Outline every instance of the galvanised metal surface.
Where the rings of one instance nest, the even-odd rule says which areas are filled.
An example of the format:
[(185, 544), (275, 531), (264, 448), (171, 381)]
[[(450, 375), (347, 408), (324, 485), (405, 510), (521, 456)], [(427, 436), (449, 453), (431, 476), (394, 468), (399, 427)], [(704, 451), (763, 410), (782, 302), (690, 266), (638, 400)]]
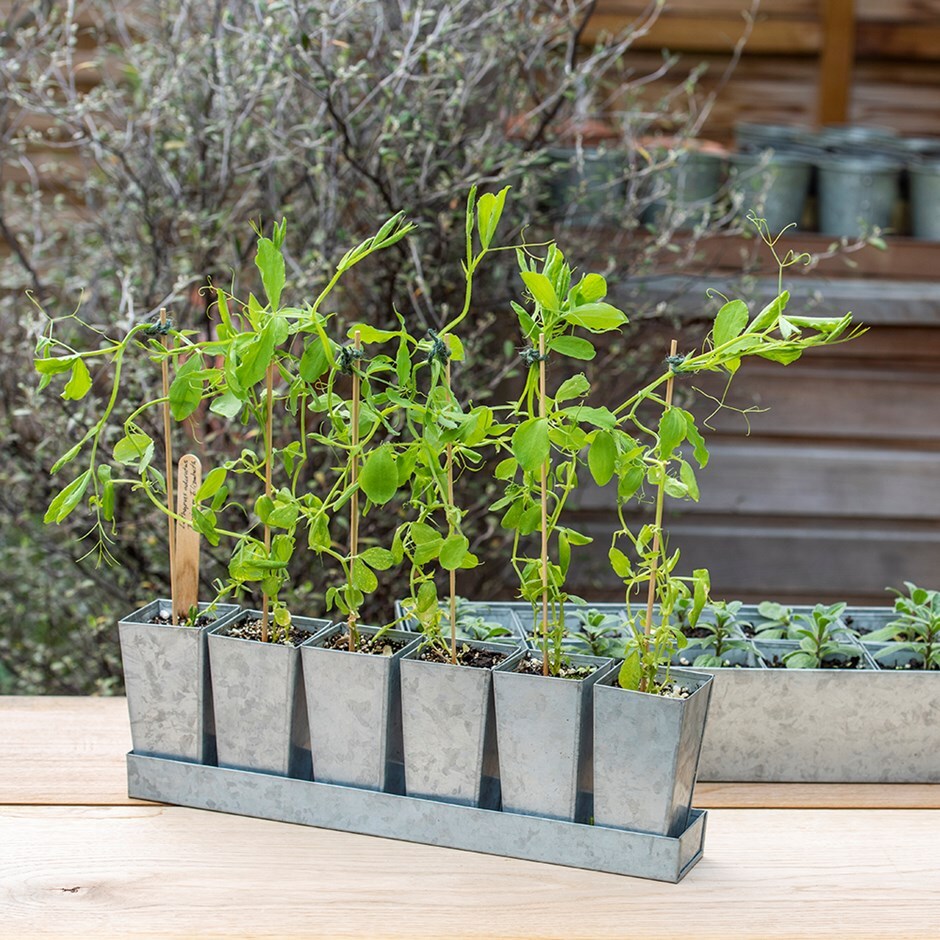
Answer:
[[(345, 624), (337, 624), (301, 646), (314, 779), (322, 782), (402, 793), (401, 765), (403, 760), (399, 663), (403, 654), (416, 647), (420, 640), (412, 634), (402, 631), (387, 631), (386, 637), (406, 643), (402, 649), (389, 656), (324, 648), (325, 641), (347, 629)], [(357, 628), (362, 635), (373, 636), (379, 628), (361, 625)]]
[[(504, 643), (525, 642), (525, 631), (513, 605), (508, 602), (465, 602), (463, 606), (463, 612), (466, 616), (479, 617), (484, 620), (498, 624), (509, 631), (509, 635), (492, 638), (494, 642)], [(401, 621), (401, 629), (417, 633), (420, 628), (418, 622), (412, 618), (406, 618), (404, 604), (401, 600), (395, 602), (395, 610), (396, 618)], [(463, 629), (458, 618), (457, 629), (457, 639), (477, 639)], [(449, 611), (444, 626), (444, 633), (449, 635)], [(442, 609), (448, 610), (446, 603), (442, 602)]]
[(676, 836), (687, 829), (713, 678), (707, 674), (674, 668), (669, 674), (674, 682), (692, 692), (686, 700), (622, 689), (617, 685), (616, 674), (610, 674), (594, 685), (594, 820), (597, 825), (643, 831), (666, 836)]
[(586, 678), (579, 680), (528, 675), (512, 671), (496, 671), (493, 676), (495, 696), (500, 775), (503, 810), (581, 822), (591, 816), (593, 724), (592, 692), (594, 684), (614, 666), (613, 660), (573, 655), (568, 658), (575, 665), (596, 665), (594, 672)]
[[(216, 621), (205, 627), (197, 628), (149, 623), (155, 616), (170, 614), (173, 603), (167, 599), (158, 599), (119, 621), (119, 631), (132, 740), (135, 752), (207, 763), (215, 763), (215, 736), (206, 634), (209, 629), (229, 622), (239, 614), (237, 605), (216, 605)], [(204, 610), (210, 605), (200, 603), (199, 610)]]
[[(208, 631), (219, 766), (307, 778), (312, 774), (308, 723), (299, 646), (268, 643), (225, 636), (226, 626)], [(292, 626), (296, 632), (315, 635), (331, 625), (329, 621), (295, 616)], [(258, 611), (247, 611), (244, 616), (256, 619), (262, 615)], [(302, 635), (295, 638), (298, 643), (308, 639)]]
[(867, 644), (866, 635), (885, 626), (899, 617), (893, 607), (849, 607), (844, 613), (840, 619), (850, 629), (859, 634), (858, 639)]
[(269, 775), (140, 756), (132, 753), (128, 755), (128, 796), (192, 807), (422, 843), (676, 883), (695, 865), (703, 853), (706, 813), (694, 810), (688, 827), (678, 839), (463, 806), (448, 803)]
[(799, 669), (730, 669), (703, 669), (715, 676), (698, 775), (700, 781), (900, 783), (940, 783), (940, 673), (908, 670), (874, 669), (803, 670)]
[[(424, 797), (471, 806), (498, 808), (500, 804), (499, 766), (492, 687), (492, 670), (417, 660), (418, 648), (407, 652), (401, 664), (401, 696), (404, 738), (405, 791), (409, 796)], [(512, 668), (525, 653), (524, 648), (491, 642), (465, 641), (472, 648), (502, 652), (506, 657), (495, 669)]]

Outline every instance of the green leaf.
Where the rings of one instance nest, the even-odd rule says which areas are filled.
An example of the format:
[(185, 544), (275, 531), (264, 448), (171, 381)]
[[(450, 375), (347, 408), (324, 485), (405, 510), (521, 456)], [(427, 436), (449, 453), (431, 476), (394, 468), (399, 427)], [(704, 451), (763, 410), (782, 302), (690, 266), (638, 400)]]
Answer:
[(79, 503), (84, 495), (91, 478), (91, 470), (89, 469), (65, 486), (52, 500), (44, 516), (44, 523), (60, 523), (70, 514)]
[(531, 271), (522, 271), (521, 276), (533, 298), (545, 309), (554, 312), (558, 310), (560, 305), (555, 289), (550, 279), (542, 273)]
[(617, 451), (613, 436), (607, 431), (600, 430), (596, 432), (588, 454), (588, 466), (594, 481), (600, 486), (606, 485), (614, 474)]
[(642, 675), (639, 652), (635, 649), (625, 658), (620, 668), (618, 675), (618, 680), (620, 687), (626, 690), (636, 691), (639, 689)]
[(469, 542), (466, 537), (458, 533), (454, 533), (445, 539), (439, 555), (441, 567), (447, 570), (455, 570), (460, 567), (469, 548)]
[(193, 413), (201, 400), (203, 388), (203, 377), (201, 373), (202, 364), (201, 355), (192, 355), (179, 369), (169, 389), (169, 401), (171, 413), (176, 421), (183, 421)]
[(65, 357), (51, 357), (35, 359), (34, 364), (36, 371), (43, 375), (53, 375), (66, 372), (71, 370), (76, 359), (73, 355)]
[(750, 333), (755, 332), (763, 332), (774, 327), (779, 317), (785, 308), (789, 299), (789, 291), (784, 291), (760, 311), (744, 332)]
[(740, 335), (747, 325), (749, 317), (747, 305), (742, 300), (732, 300), (721, 307), (716, 316), (713, 328), (713, 342), (715, 347), (721, 346)]
[(518, 466), (516, 459), (512, 457), (507, 457), (500, 462), (496, 467), (493, 473), (495, 479), (502, 480), (510, 480), (514, 476)]
[(477, 205), (478, 227), (481, 244), (484, 249), (489, 247), (500, 219), (509, 187), (507, 186), (497, 194), (486, 193), (479, 198)]
[(82, 441), (74, 445), (56, 461), (50, 470), (50, 474), (55, 474), (64, 466), (73, 460), (81, 450), (82, 446)]
[(602, 300), (607, 293), (607, 286), (605, 278), (599, 274), (595, 273), (588, 273), (582, 279), (575, 288), (576, 292), (582, 303), (590, 303)]
[(308, 547), (313, 551), (318, 552), (322, 552), (330, 548), (332, 543), (329, 528), (329, 522), (326, 516), (322, 514), (317, 516), (309, 526), (308, 537)]
[(381, 505), (387, 503), (395, 494), (398, 488), (398, 473), (391, 445), (383, 444), (370, 453), (363, 463), (359, 478), (359, 483), (362, 490), (372, 502)]
[(351, 569), (351, 582), (353, 586), (365, 594), (369, 594), (375, 591), (378, 586), (378, 580), (375, 574), (361, 559), (357, 557), (353, 561)]
[(699, 501), (700, 493), (696, 478), (692, 468), (684, 459), (680, 463), (680, 479), (687, 489), (688, 494), (693, 501)]
[(622, 502), (629, 500), (640, 488), (645, 479), (646, 473), (645, 465), (641, 464), (632, 464), (621, 475), (618, 482), (618, 499)]
[(660, 418), (658, 434), (659, 440), (659, 451), (660, 459), (665, 460), (669, 458), (685, 437), (687, 432), (686, 422), (679, 408), (668, 408)]
[(387, 570), (395, 565), (396, 561), (392, 552), (380, 547), (370, 547), (360, 554), (359, 558), (374, 570), (383, 571)]
[(452, 333), (448, 333), (442, 337), (443, 341), (450, 352), (450, 357), (452, 361), (458, 362), (465, 360), (465, 352), (464, 347), (460, 339)]
[(571, 324), (585, 328), (592, 332), (601, 333), (616, 329), (626, 323), (628, 319), (624, 313), (612, 305), (605, 303), (588, 303), (575, 308), (569, 311), (564, 315), (564, 319)]
[(61, 397), (68, 400), (80, 400), (88, 393), (92, 384), (91, 376), (87, 367), (82, 359), (78, 358), (72, 363), (71, 376), (65, 387)]
[(579, 405), (566, 408), (564, 412), (581, 423), (607, 430), (613, 430), (617, 423), (617, 418), (607, 407), (594, 407)]
[(587, 394), (590, 390), (590, 383), (583, 373), (579, 373), (569, 378), (563, 382), (556, 392), (554, 397), (557, 403), (581, 397)]
[(121, 464), (138, 465), (147, 465), (152, 457), (154, 448), (154, 443), (150, 436), (141, 432), (135, 432), (127, 435), (116, 443), (112, 454), (114, 461)]
[(581, 360), (592, 360), (596, 354), (596, 349), (590, 341), (581, 337), (569, 336), (559, 336), (550, 342), (548, 348), (565, 356)]
[(366, 324), (357, 324), (349, 328), (347, 335), (350, 339), (354, 338), (357, 331), (360, 333), (360, 341), (365, 344), (378, 343), (384, 343), (400, 335), (401, 331), (392, 331), (379, 329)]
[(409, 533), (413, 541), (416, 545), (422, 545), (444, 540), (439, 532), (425, 523), (419, 522), (415, 522), (410, 525)]
[(800, 358), (802, 354), (802, 348), (791, 346), (786, 347), (772, 348), (766, 350), (758, 351), (757, 354), (763, 358), (786, 365), (790, 364)]
[(704, 439), (698, 430), (693, 417), (689, 412), (682, 412), (686, 423), (686, 438), (693, 447), (693, 455), (700, 468), (704, 469), (708, 463), (709, 457), (709, 452), (706, 446)]
[(255, 262), (261, 274), (263, 285), (272, 311), (278, 307), (285, 282), (285, 266), (283, 254), (271, 239), (262, 236), (258, 241)]
[(615, 547), (611, 547), (608, 553), (609, 561), (614, 572), (618, 577), (626, 579), (632, 577), (633, 571), (629, 558), (619, 549)]
[(511, 443), (512, 451), (520, 466), (526, 471), (536, 471), (549, 460), (550, 451), (548, 419), (536, 417), (527, 420), (517, 427), (513, 434)]
[(223, 467), (216, 467), (209, 472), (198, 489), (195, 497), (196, 503), (213, 497), (223, 484), (227, 475), (227, 470)]
[(299, 376), (307, 383), (313, 383), (330, 370), (331, 361), (324, 347), (323, 342), (319, 335), (315, 334), (309, 338), (298, 365)]
[(229, 391), (227, 391), (212, 401), (209, 408), (211, 412), (231, 419), (237, 416), (241, 411), (245, 403)]
[(250, 388), (265, 378), (266, 372), (274, 353), (276, 332), (275, 321), (270, 321), (261, 331), (248, 342), (240, 352), (237, 365), (235, 370), (239, 385), (246, 390)]

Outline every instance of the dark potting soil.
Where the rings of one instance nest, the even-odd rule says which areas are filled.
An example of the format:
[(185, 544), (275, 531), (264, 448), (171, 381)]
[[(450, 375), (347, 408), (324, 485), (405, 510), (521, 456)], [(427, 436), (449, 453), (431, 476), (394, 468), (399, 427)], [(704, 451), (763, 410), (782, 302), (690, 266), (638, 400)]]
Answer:
[(906, 663), (900, 663), (894, 666), (889, 666), (881, 663), (879, 667), (883, 670), (908, 671), (914, 670), (919, 671), (923, 670), (924, 667), (922, 662), (913, 658)]
[[(261, 642), (262, 638), (262, 621), (259, 617), (250, 619), (246, 617), (236, 621), (224, 629), (223, 634), (234, 638), (250, 640)], [(304, 642), (311, 634), (307, 631), (295, 625), (290, 626), (288, 637), (282, 628), (275, 625), (272, 619), (268, 626), (268, 642), (294, 647), (298, 646)]]
[[(201, 628), (215, 622), (215, 618), (201, 614), (193, 624), (185, 623), (178, 623), (177, 625), (186, 627)], [(158, 614), (148, 622), (152, 624), (163, 625), (172, 625), (172, 613), (168, 612)]]
[[(457, 646), (457, 664), (463, 666), (474, 668), (491, 669), (498, 665), (507, 657), (505, 653), (473, 648), (466, 644)], [(451, 663), (451, 655), (436, 647), (428, 647), (419, 654), (417, 658), (423, 661), (442, 663)]]
[[(849, 670), (858, 668), (860, 661), (860, 657), (852, 657), (852, 659), (836, 661), (824, 661), (820, 668), (836, 670)], [(763, 661), (768, 668), (777, 669), (784, 669), (788, 668), (785, 662), (775, 654), (772, 659), (763, 658)]]
[(684, 635), (690, 638), (704, 638), (712, 635), (712, 632), (702, 627), (696, 627), (694, 628), (687, 628), (682, 631)]
[(757, 631), (753, 625), (747, 622), (739, 622), (739, 626), (745, 637), (752, 638), (757, 635)]
[[(590, 676), (598, 667), (594, 665), (585, 665), (563, 664), (555, 678), (561, 678), (579, 680)], [(543, 676), (542, 659), (527, 655), (517, 664), (515, 671), (519, 673)]]
[[(360, 633), (356, 652), (365, 654), (390, 656), (404, 648), (407, 642), (386, 636), (377, 639), (370, 635)], [(324, 644), (327, 649), (349, 651), (349, 634), (347, 629), (329, 637)]]

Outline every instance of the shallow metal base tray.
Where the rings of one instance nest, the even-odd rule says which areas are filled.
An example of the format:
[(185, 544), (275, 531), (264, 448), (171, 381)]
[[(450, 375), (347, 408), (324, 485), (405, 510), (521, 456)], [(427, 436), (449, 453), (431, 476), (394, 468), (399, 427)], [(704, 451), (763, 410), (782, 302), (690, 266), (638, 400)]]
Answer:
[(676, 883), (702, 858), (707, 813), (693, 809), (690, 824), (680, 837), (674, 838), (469, 807), (392, 794), (138, 755), (132, 752), (127, 755), (129, 797), (135, 798), (467, 850)]

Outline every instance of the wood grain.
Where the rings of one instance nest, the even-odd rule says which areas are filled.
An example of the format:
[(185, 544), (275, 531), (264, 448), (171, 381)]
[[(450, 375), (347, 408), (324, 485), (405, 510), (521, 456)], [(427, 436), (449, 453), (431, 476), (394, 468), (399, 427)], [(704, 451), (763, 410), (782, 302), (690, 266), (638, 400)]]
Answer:
[(705, 859), (677, 886), (434, 847), (178, 808), (152, 807), (96, 808), (25, 807), (0, 809), (0, 899), (4, 934), (11, 937), (211, 936), (266, 937), (473, 938), (490, 937), (571, 938), (618, 936), (664, 940), (751, 938), (936, 938), (940, 913), (940, 811), (844, 811), (716, 810), (709, 819)]
[[(127, 798), (125, 756), (131, 745), (125, 698), (19, 697), (0, 697), (0, 805), (143, 805)], [(803, 807), (854, 808), (940, 808), (940, 785), (917, 784), (905, 785), (699, 783), (694, 803), (704, 808), (796, 808)]]
[[(174, 611), (178, 620), (185, 621), (191, 608), (197, 605), (199, 599), (200, 536), (190, 522), (176, 521), (175, 532)], [(191, 520), (197, 492), (201, 484), (202, 468), (198, 456), (187, 454), (181, 457), (178, 463), (177, 514), (181, 520)]]

